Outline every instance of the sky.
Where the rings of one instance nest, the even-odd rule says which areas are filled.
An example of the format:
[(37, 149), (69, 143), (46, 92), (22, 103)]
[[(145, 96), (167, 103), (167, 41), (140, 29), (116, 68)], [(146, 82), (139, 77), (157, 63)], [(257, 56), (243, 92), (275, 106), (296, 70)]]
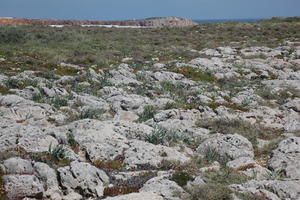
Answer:
[(250, 19), (259, 18), (282, 17), (300, 16), (300, 0), (0, 0), (0, 17), (34, 18), (57, 19), (69, 19), (92, 20), (111, 20), (134, 19), (140, 19), (150, 17), (164, 17), (171, 16), (182, 17), (190, 19)]

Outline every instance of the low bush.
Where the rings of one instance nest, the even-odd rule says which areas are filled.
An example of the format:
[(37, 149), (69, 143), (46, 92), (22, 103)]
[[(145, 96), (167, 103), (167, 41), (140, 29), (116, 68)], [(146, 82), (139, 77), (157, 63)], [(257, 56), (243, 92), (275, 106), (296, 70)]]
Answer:
[(11, 89), (23, 89), (28, 86), (38, 87), (37, 86), (38, 82), (36, 80), (32, 79), (25, 79), (19, 80), (14, 78), (10, 78), (6, 80), (5, 83), (6, 88)]
[(193, 180), (193, 178), (188, 172), (182, 171), (178, 171), (176, 172), (172, 175), (171, 180), (175, 182), (180, 186), (182, 187), (188, 184), (187, 183), (187, 182)]
[(105, 112), (104, 110), (100, 109), (88, 108), (90, 109), (88, 109), (81, 111), (78, 117), (78, 119), (101, 119), (103, 115)]
[(152, 134), (146, 135), (146, 136), (145, 140), (150, 143), (155, 144), (160, 144), (168, 146), (172, 146), (172, 145), (177, 143), (182, 142), (186, 144), (192, 144), (192, 138), (187, 135), (187, 133), (178, 133), (178, 132), (173, 130), (169, 130), (165, 128), (158, 125), (156, 125), (151, 133)]
[(208, 172), (203, 173), (202, 176), (205, 181), (209, 183), (216, 184), (230, 185), (231, 184), (240, 184), (244, 183), (249, 180), (251, 179), (245, 175), (238, 172), (234, 170), (227, 168), (222, 168), (222, 169), (218, 171)]
[(143, 122), (148, 120), (154, 117), (154, 116), (157, 112), (157, 108), (153, 106), (149, 105), (147, 106), (145, 106), (143, 111), (139, 116), (138, 122)]
[(66, 153), (66, 149), (61, 145), (57, 145), (56, 147), (52, 148), (52, 145), (50, 145), (48, 150), (48, 154), (54, 159), (58, 161), (61, 160), (65, 159)]
[(182, 74), (186, 77), (191, 79), (195, 81), (212, 82), (216, 81), (216, 79), (212, 74), (212, 73), (202, 71), (202, 70), (190, 67), (183, 67), (173, 70), (173, 72), (174, 72)]
[(68, 101), (67, 97), (61, 96), (56, 96), (52, 98), (51, 98), (49, 103), (54, 107), (58, 109), (61, 107), (66, 106), (68, 105)]

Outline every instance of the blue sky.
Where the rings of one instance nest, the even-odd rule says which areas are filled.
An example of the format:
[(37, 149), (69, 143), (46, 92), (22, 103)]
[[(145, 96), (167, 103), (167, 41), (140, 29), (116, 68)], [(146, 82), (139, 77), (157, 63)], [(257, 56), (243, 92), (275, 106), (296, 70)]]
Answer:
[(300, 0), (0, 0), (0, 17), (38, 18), (69, 19), (109, 20), (128, 19), (136, 19), (148, 17), (169, 16), (175, 16), (193, 19), (222, 19), (245, 18), (267, 18), (275, 16), (285, 17), (290, 16), (300, 16)]

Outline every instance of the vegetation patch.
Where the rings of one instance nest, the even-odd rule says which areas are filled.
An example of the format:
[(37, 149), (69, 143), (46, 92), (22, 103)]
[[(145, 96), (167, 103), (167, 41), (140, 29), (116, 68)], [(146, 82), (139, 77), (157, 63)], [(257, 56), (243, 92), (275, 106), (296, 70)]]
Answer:
[(186, 77), (192, 79), (194, 81), (212, 82), (216, 81), (216, 79), (212, 74), (212, 73), (201, 71), (203, 70), (193, 68), (191, 67), (184, 67), (173, 70), (173, 72), (174, 72), (182, 74)]
[(216, 184), (230, 185), (231, 184), (240, 184), (244, 183), (249, 180), (250, 180), (250, 178), (234, 170), (227, 168), (223, 168), (218, 171), (208, 172), (206, 172), (201, 175), (206, 182)]
[(221, 184), (206, 184), (208, 185), (203, 185), (195, 186), (192, 188), (188, 189), (189, 196), (188, 199), (191, 200), (232, 200), (233, 198), (231, 194), (232, 194), (232, 192), (228, 187)]
[(249, 111), (249, 109), (237, 104), (229, 103), (210, 103), (206, 105), (214, 110), (217, 108), (221, 106), (235, 110), (239, 110), (245, 112)]
[(225, 166), (228, 161), (229, 161), (229, 157), (225, 155), (226, 156), (220, 156), (216, 150), (212, 148), (208, 147), (206, 147), (204, 153), (204, 158), (201, 159), (201, 162), (205, 164), (211, 164), (215, 161), (219, 162), (222, 166)]
[(298, 90), (293, 87), (285, 87), (281, 90), (277, 92), (274, 92), (271, 88), (265, 87), (261, 87), (256, 91), (258, 95), (262, 97), (265, 101), (275, 100), (276, 103), (280, 105), (287, 103), (288, 100), (290, 99), (299, 98), (300, 96), (300, 94)]
[(104, 110), (100, 109), (88, 108), (90, 109), (88, 109), (81, 111), (78, 117), (78, 119), (101, 119), (103, 115), (105, 112)]
[(154, 116), (157, 112), (157, 108), (153, 106), (149, 105), (147, 106), (145, 106), (143, 112), (139, 115), (139, 119), (136, 121), (140, 122), (143, 122), (153, 118)]
[(263, 166), (266, 166), (266, 163), (269, 158), (269, 155), (271, 155), (271, 153), (277, 146), (282, 140), (284, 138), (280, 137), (272, 140), (267, 144), (265, 145), (261, 148), (257, 148), (254, 150), (255, 158), (258, 160), (260, 160), (260, 164)]
[(20, 79), (11, 78), (7, 79), (4, 83), (6, 88), (9, 89), (23, 89), (28, 86), (38, 87), (37, 86), (38, 83), (37, 80), (31, 79)]
[(75, 137), (73, 133), (68, 133), (67, 136), (68, 143), (72, 149), (76, 152), (78, 152), (80, 149), (80, 147), (78, 143), (75, 139)]
[(57, 75), (52, 72), (38, 72), (37, 71), (36, 76), (47, 79), (48, 80), (58, 80), (59, 78)]
[(152, 131), (151, 134), (147, 135), (146, 134), (145, 140), (150, 143), (157, 145), (157, 144), (161, 144), (167, 146), (173, 146), (171, 145), (177, 144), (181, 142), (186, 144), (191, 145), (193, 141), (191, 137), (190, 138), (186, 132), (182, 133), (180, 133), (174, 130), (169, 130), (165, 128), (158, 125), (156, 125)]
[(60, 96), (56, 96), (52, 98), (51, 99), (49, 103), (53, 105), (53, 107), (57, 108), (58, 110), (60, 107), (67, 106), (68, 104), (68, 98), (66, 97)]
[(58, 145), (52, 148), (52, 145), (50, 145), (47, 153), (42, 153), (39, 155), (36, 156), (39, 157), (40, 155), (40, 159), (45, 161), (46, 160), (52, 161), (54, 163), (59, 166), (63, 166), (71, 164), (70, 163), (70, 161), (66, 156), (67, 151), (66, 148), (61, 145)]
[(64, 66), (60, 66), (52, 72), (54, 73), (54, 74), (62, 76), (73, 76), (77, 75), (80, 70), (73, 67)]
[(197, 122), (197, 126), (211, 130), (212, 133), (233, 134), (237, 133), (243, 136), (249, 140), (256, 149), (257, 146), (257, 138), (266, 139), (271, 139), (277, 137), (281, 134), (281, 132), (266, 128), (259, 125), (253, 125), (248, 122), (242, 120), (236, 119), (211, 119), (213, 120), (199, 121)]
[(111, 183), (115, 186), (111, 187), (105, 188), (104, 192), (104, 196), (114, 196), (118, 195), (127, 194), (135, 192), (138, 192), (141, 187), (149, 180), (152, 178), (157, 176), (157, 173), (147, 171), (149, 172), (142, 172), (135, 176), (133, 176), (129, 179), (125, 180), (116, 179), (113, 177), (111, 177)]
[(186, 185), (187, 185), (188, 181), (192, 181), (193, 179), (194, 178), (190, 175), (191, 174), (185, 171), (178, 171), (176, 172), (172, 175), (171, 180), (175, 182), (180, 186), (182, 187)]
[(235, 193), (237, 197), (241, 199), (242, 200), (266, 200), (265, 196), (263, 195), (260, 196), (251, 194), (249, 193)]
[(120, 170), (124, 168), (125, 167), (122, 161), (118, 160), (104, 161), (97, 160), (92, 164), (99, 168), (106, 171), (111, 171)]
[(9, 94), (13, 94), (13, 92), (9, 91), (9, 89), (8, 88), (1, 85), (0, 86), (0, 94), (4, 95)]

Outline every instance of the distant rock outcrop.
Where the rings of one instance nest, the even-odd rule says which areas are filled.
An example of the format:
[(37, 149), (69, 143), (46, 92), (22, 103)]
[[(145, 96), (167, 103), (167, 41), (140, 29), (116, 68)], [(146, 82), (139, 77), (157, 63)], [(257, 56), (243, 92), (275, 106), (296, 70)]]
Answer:
[(181, 27), (197, 25), (197, 23), (187, 19), (174, 17), (163, 17), (159, 18), (150, 18), (138, 20), (111, 21), (99, 21), (77, 20), (62, 20), (40, 19), (32, 19), (10, 18), (0, 18), (0, 26), (13, 25), (22, 25), (31, 26), (38, 25), (36, 26), (53, 25), (64, 25), (68, 26), (73, 25), (73, 26), (88, 25), (109, 25), (126, 26), (130, 26), (153, 27)]

